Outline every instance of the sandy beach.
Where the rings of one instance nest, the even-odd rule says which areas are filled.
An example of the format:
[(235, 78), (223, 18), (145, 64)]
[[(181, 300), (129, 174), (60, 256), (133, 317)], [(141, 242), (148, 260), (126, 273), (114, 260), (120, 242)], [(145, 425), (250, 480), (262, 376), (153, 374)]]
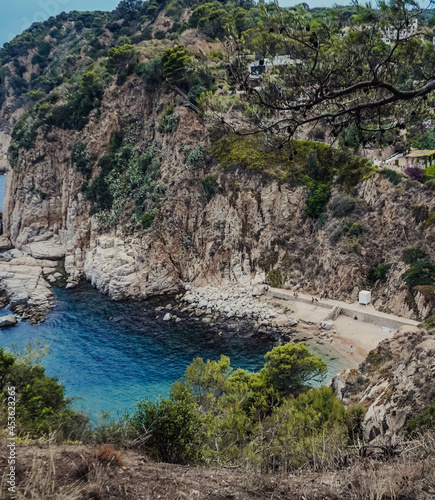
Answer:
[[(384, 339), (392, 338), (397, 330), (385, 331), (377, 325), (356, 320), (349, 317), (340, 315), (333, 321), (334, 325), (333, 329), (328, 332), (330, 339), (323, 339), (318, 325), (328, 313), (328, 309), (318, 305), (292, 300), (290, 301), (273, 297), (264, 297), (263, 300), (276, 307), (287, 307), (291, 309), (291, 313), (287, 312), (286, 316), (291, 316), (300, 321), (297, 328), (300, 333), (301, 338), (308, 338), (307, 345), (315, 346), (318, 350), (340, 359), (343, 368), (356, 368), (366, 357), (369, 351), (375, 348)], [(353, 348), (353, 353), (349, 352), (351, 344)]]

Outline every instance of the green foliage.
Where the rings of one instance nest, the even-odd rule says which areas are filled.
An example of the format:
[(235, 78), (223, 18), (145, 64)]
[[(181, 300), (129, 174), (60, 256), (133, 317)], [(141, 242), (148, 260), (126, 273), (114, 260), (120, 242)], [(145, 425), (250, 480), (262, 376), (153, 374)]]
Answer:
[(142, 154), (129, 145), (125, 145), (123, 138), (120, 134), (115, 134), (112, 143), (111, 153), (101, 158), (99, 162), (101, 169), (100, 173), (89, 186), (85, 187), (87, 199), (92, 202), (91, 214), (100, 213), (100, 222), (111, 227), (117, 222), (129, 200), (134, 201), (135, 209), (132, 219), (133, 226), (140, 225), (144, 230), (150, 227), (156, 215), (155, 205), (165, 193), (165, 187), (157, 183), (160, 173), (160, 162), (157, 156), (157, 148), (153, 145)]
[(306, 201), (306, 206), (305, 213), (310, 217), (314, 219), (318, 219), (320, 215), (326, 211), (326, 207), (328, 202), (331, 195), (331, 190), (329, 184), (318, 182), (313, 181), (308, 184), (310, 191)]
[[(18, 435), (28, 435), (36, 437), (45, 436), (54, 431), (60, 432), (72, 439), (81, 438), (87, 427), (89, 421), (80, 414), (73, 412), (70, 408), (71, 401), (64, 396), (64, 387), (58, 384), (56, 379), (46, 376), (44, 367), (39, 364), (40, 357), (44, 354), (44, 350), (40, 351), (33, 347), (27, 345), (25, 354), (21, 353), (11, 354), (0, 348), (0, 393), (3, 400), (8, 397), (8, 387), (15, 387), (16, 406), (15, 415)], [(6, 429), (7, 415), (7, 405), (3, 405), (0, 411), (0, 422)]]
[(107, 67), (109, 71), (118, 75), (118, 83), (122, 83), (124, 79), (134, 71), (139, 58), (138, 52), (134, 46), (129, 44), (124, 44), (117, 47), (113, 47), (109, 50), (107, 63)]
[(435, 285), (435, 265), (427, 258), (418, 258), (410, 267), (406, 272), (402, 274), (402, 279), (406, 282), (409, 287), (412, 287), (426, 285)]
[(214, 176), (210, 175), (208, 175), (202, 180), (202, 184), (204, 189), (207, 201), (208, 203), (221, 189), (218, 182)]
[(176, 131), (178, 124), (178, 118), (174, 114), (174, 105), (168, 105), (162, 116), (159, 126), (159, 131), (165, 133), (172, 133)]
[(83, 74), (79, 87), (76, 92), (71, 93), (66, 104), (54, 107), (51, 114), (47, 119), (47, 123), (65, 129), (76, 129), (80, 130), (88, 123), (89, 117), (89, 113), (94, 109), (100, 106), (103, 93), (103, 88), (101, 78), (93, 71), (89, 71)]
[(389, 180), (392, 184), (397, 185), (400, 181), (402, 177), (403, 176), (399, 173), (395, 171), (388, 169), (384, 168), (386, 169), (382, 169), (380, 173)]
[(187, 86), (186, 73), (187, 68), (191, 61), (191, 55), (182, 45), (178, 45), (174, 47), (166, 50), (162, 54), (161, 60), (163, 67), (163, 73), (168, 82), (179, 85), (183, 87)]
[(73, 147), (71, 152), (71, 156), (72, 164), (76, 166), (77, 170), (82, 174), (84, 178), (89, 179), (92, 173), (92, 166), (89, 161), (89, 157), (86, 151), (86, 147), (87, 147), (86, 143), (78, 141)]
[(340, 146), (349, 148), (353, 149), (357, 149), (360, 144), (360, 139), (357, 126), (353, 123), (345, 129), (344, 134), (340, 138)]
[(374, 284), (378, 281), (383, 282), (381, 283), (386, 282), (388, 273), (390, 268), (391, 268), (391, 264), (381, 263), (374, 267), (370, 272), (368, 276), (368, 279), (369, 283)]
[(190, 152), (188, 156), (186, 161), (187, 165), (198, 166), (202, 165), (204, 161), (205, 146), (201, 143), (198, 143), (192, 152)]
[[(228, 134), (223, 135), (217, 131), (212, 134), (212, 146), (211, 151), (222, 167), (229, 168), (240, 167), (247, 170), (259, 171), (271, 177), (294, 184), (308, 184), (312, 181), (326, 184), (336, 179), (342, 184), (343, 189), (348, 190), (357, 185), (361, 180), (372, 172), (372, 167), (365, 159), (354, 156), (347, 150), (335, 149), (325, 144), (308, 141), (293, 141), (281, 147), (267, 146), (260, 135), (244, 136)], [(310, 164), (307, 163), (310, 155)]]
[(147, 229), (150, 228), (155, 218), (157, 213), (156, 209), (151, 209), (153, 210), (148, 210), (143, 213), (141, 217), (141, 224), (143, 229)]
[(281, 287), (284, 282), (282, 275), (279, 269), (273, 269), (268, 273), (267, 278), (268, 281), (272, 287)]
[(435, 315), (431, 315), (424, 319), (422, 326), (425, 328), (430, 329), (435, 329)]
[(403, 262), (407, 264), (413, 264), (419, 259), (423, 259), (427, 257), (428, 256), (427, 251), (420, 247), (408, 247), (403, 251), (402, 258)]
[(201, 462), (201, 447), (204, 437), (204, 430), (197, 404), (188, 390), (177, 392), (177, 398), (172, 397), (168, 399), (155, 402), (148, 400), (138, 401), (136, 410), (132, 416), (130, 422), (139, 435), (145, 434), (146, 439), (145, 444), (147, 452), (155, 459), (177, 464), (195, 464)]
[(431, 429), (435, 427), (435, 399), (433, 399), (427, 407), (415, 417), (407, 421), (406, 428), (406, 433), (409, 435), (414, 435), (419, 432), (422, 432), (426, 430)]
[(310, 382), (314, 380), (321, 381), (326, 373), (326, 363), (316, 356), (311, 353), (303, 342), (297, 344), (293, 343), (289, 343), (282, 346), (276, 346), (270, 352), (265, 355), (266, 363), (261, 373), (265, 379), (280, 395), (284, 395), (295, 394), (299, 392)]
[(231, 15), (218, 3), (206, 3), (194, 10), (189, 22), (191, 26), (197, 28), (209, 37), (214, 38), (223, 39), (226, 34), (226, 26), (231, 23)]
[(156, 459), (185, 464), (194, 464), (205, 462), (210, 465), (230, 465), (247, 464), (258, 467), (265, 471), (292, 470), (308, 463), (330, 464), (339, 458), (340, 447), (344, 447), (351, 438), (360, 435), (361, 411), (352, 410), (347, 412), (329, 387), (307, 390), (306, 383), (323, 378), (326, 369), (325, 362), (310, 353), (304, 344), (289, 344), (276, 347), (266, 355), (266, 364), (260, 372), (250, 372), (240, 369), (233, 371), (228, 356), (221, 356), (219, 360), (213, 361), (196, 358), (187, 369), (182, 380), (173, 384), (169, 398), (155, 402), (141, 401), (129, 422), (149, 455)]
[(435, 224), (435, 207), (432, 207), (432, 208), (428, 213), (425, 223), (425, 226), (428, 227)]
[(146, 89), (151, 91), (156, 89), (162, 84), (164, 80), (163, 67), (162, 62), (160, 58), (156, 58), (149, 62), (145, 63), (141, 63), (136, 66), (136, 72), (144, 79)]

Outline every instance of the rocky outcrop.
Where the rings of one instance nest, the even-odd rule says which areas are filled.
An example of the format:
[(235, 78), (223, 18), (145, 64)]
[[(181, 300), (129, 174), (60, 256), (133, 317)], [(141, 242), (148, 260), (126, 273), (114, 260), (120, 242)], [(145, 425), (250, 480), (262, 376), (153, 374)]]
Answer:
[(16, 250), (11, 250), (0, 255), (0, 301), (2, 307), (8, 306), (17, 314), (28, 320), (32, 323), (37, 323), (45, 319), (45, 313), (52, 309), (53, 303), (53, 294), (50, 286), (44, 278), (45, 274), (54, 273), (57, 262), (42, 260), (38, 260), (28, 255)]
[(1, 317), (0, 318), (0, 328), (4, 328), (14, 326), (16, 325), (18, 321), (16, 316), (15, 316), (11, 314)]
[(383, 446), (394, 443), (396, 437), (403, 434), (406, 422), (427, 406), (435, 394), (435, 332), (411, 327), (403, 327), (392, 339), (381, 342), (377, 348), (370, 352), (366, 360), (360, 365), (359, 370), (346, 370), (337, 375), (331, 383), (336, 395), (347, 405), (358, 403), (367, 408), (362, 425), (366, 443)]
[[(307, 188), (283, 183), (256, 172), (245, 171), (238, 168), (225, 172), (208, 157), (202, 165), (187, 165), (182, 148), (193, 150), (198, 143), (207, 141), (207, 129), (197, 114), (179, 104), (173, 109), (179, 126), (175, 132), (163, 133), (159, 131), (162, 108), (154, 105), (154, 95), (147, 93), (140, 78), (132, 77), (121, 87), (114, 85), (106, 90), (100, 111), (92, 111), (89, 123), (78, 137), (75, 132), (55, 129), (39, 133), (33, 148), (22, 152), (22, 166), (9, 174), (4, 217), (5, 232), (15, 247), (38, 259), (64, 259), (70, 287), (85, 275), (98, 289), (116, 299), (143, 298), (152, 295), (178, 291), (184, 282), (192, 282), (196, 286), (228, 284), (264, 272), (268, 284), (286, 286), (348, 302), (355, 302), (371, 270), (382, 261), (391, 265), (385, 284), (379, 281), (371, 292), (375, 308), (410, 318), (424, 317), (434, 311), (434, 298), (419, 292), (411, 293), (401, 277), (407, 267), (402, 261), (402, 252), (408, 246), (425, 245), (434, 260), (435, 226), (424, 227), (424, 222), (416, 222), (413, 212), (415, 206), (433, 207), (433, 194), (417, 183), (403, 182), (399, 189), (380, 174), (364, 181), (351, 193), (354, 207), (348, 217), (360, 224), (361, 232), (359, 238), (337, 237), (344, 219), (330, 210), (324, 226), (305, 216)], [(107, 153), (111, 136), (121, 129), (142, 152), (154, 142), (159, 152), (161, 165), (159, 183), (167, 190), (151, 229), (144, 230), (131, 229), (130, 213), (125, 213), (115, 227), (105, 228), (96, 216), (89, 217), (90, 205), (81, 190), (85, 179), (71, 162), (71, 148), (78, 140), (86, 142), (94, 177), (99, 174), (98, 160)], [(208, 175), (213, 175), (219, 187), (212, 197), (206, 195), (201, 181)], [(168, 102), (179, 103), (175, 95), (161, 96), (163, 107)], [(343, 196), (343, 192), (335, 186), (331, 203)]]

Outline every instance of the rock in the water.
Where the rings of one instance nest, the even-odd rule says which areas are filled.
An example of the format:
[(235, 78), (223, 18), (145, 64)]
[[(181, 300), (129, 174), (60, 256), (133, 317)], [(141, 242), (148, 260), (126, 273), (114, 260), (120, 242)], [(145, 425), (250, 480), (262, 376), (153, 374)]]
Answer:
[(3, 316), (5, 317), (0, 317), (0, 328), (3, 328), (12, 326), (16, 325), (18, 321), (15, 315), (9, 314), (11, 315)]
[(163, 318), (163, 321), (168, 321), (172, 319), (172, 315), (170, 313), (166, 313)]

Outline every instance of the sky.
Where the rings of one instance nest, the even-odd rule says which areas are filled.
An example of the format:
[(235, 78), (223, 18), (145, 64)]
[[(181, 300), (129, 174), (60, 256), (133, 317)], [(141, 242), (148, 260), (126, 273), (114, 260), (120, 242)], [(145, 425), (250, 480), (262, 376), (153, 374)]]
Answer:
[[(0, 48), (6, 42), (10, 41), (15, 36), (21, 33), (26, 29), (34, 22), (47, 20), (50, 16), (59, 14), (63, 11), (68, 12), (75, 10), (82, 11), (91, 10), (102, 10), (111, 11), (117, 6), (120, 0), (1, 0), (0, 13)], [(335, 0), (307, 0), (306, 2), (310, 7), (331, 6), (336, 3), (350, 3), (350, 1), (338, 2)], [(302, 0), (279, 0), (280, 5), (285, 6), (292, 6), (302, 2)]]
[(15, 36), (21, 33), (26, 29), (34, 22), (40, 22), (45, 20), (64, 11), (69, 12), (75, 10), (81, 11), (92, 10), (102, 10), (111, 11), (117, 6), (120, 0), (1, 0), (0, 13), (0, 48), (6, 42), (10, 41)]

